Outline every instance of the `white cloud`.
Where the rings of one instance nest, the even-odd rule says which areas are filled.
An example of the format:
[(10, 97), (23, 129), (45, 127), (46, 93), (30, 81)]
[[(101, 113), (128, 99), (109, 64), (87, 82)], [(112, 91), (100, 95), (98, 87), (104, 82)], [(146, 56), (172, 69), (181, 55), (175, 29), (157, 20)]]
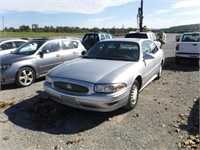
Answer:
[(94, 26), (96, 26), (103, 23), (111, 20), (117, 17), (104, 17), (106, 18), (102, 18), (88, 19), (87, 23), (88, 21), (88, 24), (90, 24)]
[(175, 14), (179, 16), (191, 15), (195, 15), (199, 14), (200, 16), (200, 9), (196, 9), (198, 10), (188, 11)]
[(94, 19), (90, 19), (83, 23), (82, 22), (82, 27), (87, 27), (91, 28), (95, 27), (102, 28), (110, 28), (114, 27), (118, 28), (122, 28), (123, 25), (125, 28), (130, 27), (136, 27), (136, 25), (134, 21), (135, 20), (124, 20), (122, 21), (116, 20), (116, 17), (107, 17), (105, 18), (100, 18)]
[(160, 15), (167, 12), (170, 12), (169, 8), (168, 10), (164, 9), (166, 10), (157, 10), (155, 11), (155, 15)]
[(1, 4), (2, 12), (10, 11), (14, 11), (23, 12), (30, 11), (44, 13), (57, 13), (70, 12), (88, 14), (93, 14), (98, 13), (104, 10), (105, 8), (110, 7), (117, 6), (129, 3), (130, 2), (134, 2), (138, 0), (114, 0), (116, 1), (110, 0), (1, 0)]
[(145, 25), (149, 28), (165, 28), (175, 26), (182, 25), (191, 24), (195, 24), (199, 22), (199, 18), (198, 17), (194, 17), (186, 18), (186, 19), (181, 16), (180, 17), (166, 18), (165, 19), (161, 18), (146, 18), (144, 21), (144, 25)]
[(175, 9), (180, 8), (194, 7), (200, 7), (200, 1), (198, 0), (185, 0), (174, 4), (171, 8)]

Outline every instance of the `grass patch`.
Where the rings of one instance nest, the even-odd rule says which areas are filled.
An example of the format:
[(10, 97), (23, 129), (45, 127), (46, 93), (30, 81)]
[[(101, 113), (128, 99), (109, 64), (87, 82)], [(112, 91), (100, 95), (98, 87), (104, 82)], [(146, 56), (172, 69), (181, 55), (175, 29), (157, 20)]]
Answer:
[(0, 38), (3, 38), (1, 39), (6, 38), (6, 39), (9, 38), (36, 38), (51, 37), (65, 37), (70, 36), (82, 38), (84, 34), (85, 33), (61, 33), (45, 32), (7, 32), (3, 33), (5, 32), (0, 32)]

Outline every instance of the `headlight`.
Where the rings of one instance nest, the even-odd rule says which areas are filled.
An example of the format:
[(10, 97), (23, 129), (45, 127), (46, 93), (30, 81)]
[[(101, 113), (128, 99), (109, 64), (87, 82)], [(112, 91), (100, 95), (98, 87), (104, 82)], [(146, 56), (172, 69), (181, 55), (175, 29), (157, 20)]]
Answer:
[(0, 68), (1, 69), (6, 69), (10, 67), (12, 65), (10, 64), (3, 64), (5, 65), (1, 65)]
[(94, 86), (94, 91), (98, 93), (112, 93), (120, 91), (122, 89), (127, 87), (125, 83), (118, 83), (114, 84), (98, 84)]
[(46, 82), (50, 83), (51, 85), (53, 82), (53, 78), (51, 76), (47, 75), (46, 76)]

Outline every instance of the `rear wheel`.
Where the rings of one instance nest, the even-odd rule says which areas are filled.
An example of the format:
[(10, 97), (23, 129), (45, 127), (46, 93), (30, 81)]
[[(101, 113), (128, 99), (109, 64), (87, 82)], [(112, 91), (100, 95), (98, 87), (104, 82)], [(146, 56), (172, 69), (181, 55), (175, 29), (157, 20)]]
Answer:
[(139, 93), (139, 84), (137, 80), (135, 80), (131, 88), (129, 96), (129, 99), (126, 105), (125, 104), (125, 109), (130, 110), (131, 110), (136, 107), (138, 101)]
[(23, 67), (25, 68), (21, 68), (18, 72), (16, 78), (16, 82), (18, 86), (23, 87), (29, 86), (33, 83), (35, 79), (35, 74), (34, 72), (31, 68), (27, 67)]

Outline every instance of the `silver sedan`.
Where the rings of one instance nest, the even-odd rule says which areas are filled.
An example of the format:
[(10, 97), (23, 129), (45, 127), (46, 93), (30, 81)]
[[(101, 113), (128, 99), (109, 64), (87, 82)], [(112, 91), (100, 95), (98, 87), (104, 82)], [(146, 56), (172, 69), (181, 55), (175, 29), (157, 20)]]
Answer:
[(94, 111), (99, 111), (103, 112), (112, 111), (121, 107), (123, 107), (129, 110), (133, 109), (137, 104), (140, 91), (152, 81), (161, 77), (162, 69), (164, 62), (164, 55), (163, 50), (158, 47), (154, 42), (148, 39), (118, 39), (106, 40), (98, 43), (90, 49), (87, 53), (83, 54), (82, 58), (70, 61), (56, 67), (49, 72), (46, 77), (46, 81), (44, 83), (44, 89), (52, 99), (66, 105), (77, 108)]
[(17, 49), (11, 53), (6, 55), (0, 56), (1, 63), (0, 66), (1, 81), (1, 85), (15, 83), (21, 87), (23, 87), (30, 86), (35, 80), (36, 79), (45, 76), (48, 71), (54, 67), (64, 62), (65, 61), (67, 61), (78, 58), (81, 56), (81, 52), (86, 50), (85, 49), (79, 40), (77, 40), (72, 37), (71, 38), (57, 39), (35, 39), (31, 40)]

